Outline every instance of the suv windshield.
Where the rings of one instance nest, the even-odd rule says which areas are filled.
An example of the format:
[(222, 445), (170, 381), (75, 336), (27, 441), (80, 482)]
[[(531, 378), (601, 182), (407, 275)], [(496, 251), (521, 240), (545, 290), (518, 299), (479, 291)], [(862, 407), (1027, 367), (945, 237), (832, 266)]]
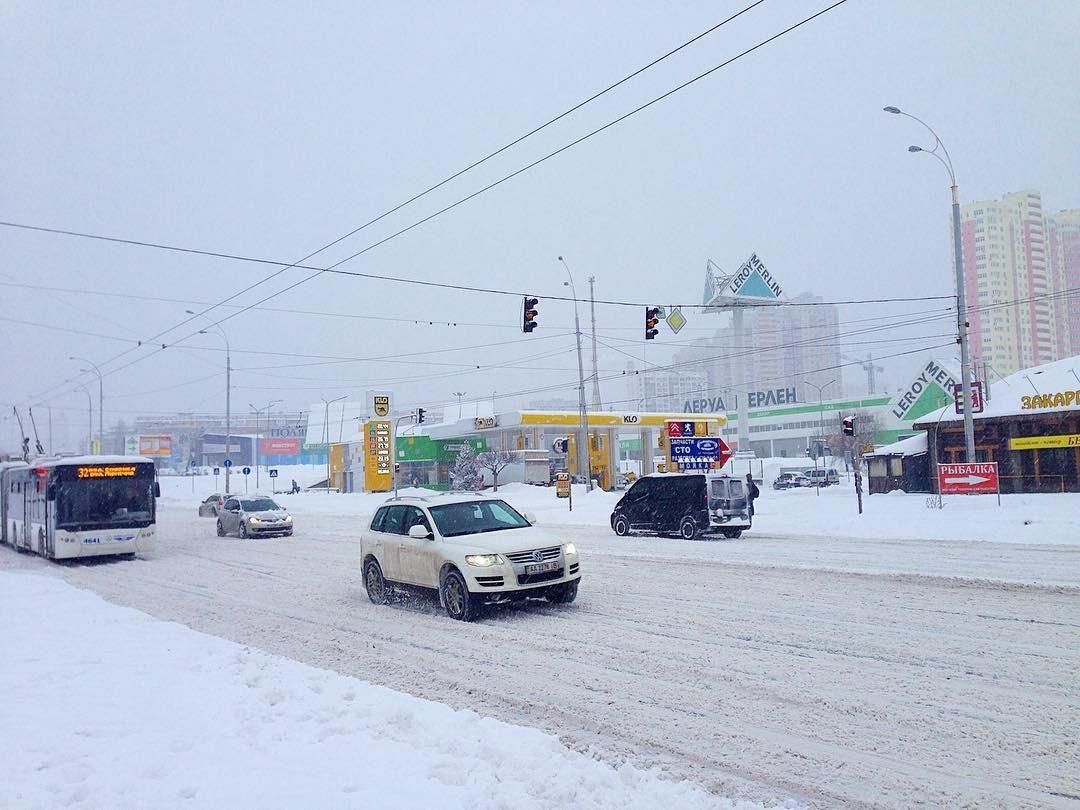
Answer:
[(465, 502), (430, 507), (430, 512), (441, 535), (445, 537), (450, 537), (504, 530), (529, 527), (529, 522), (513, 508), (501, 500), (487, 500), (483, 501)]
[(242, 509), (246, 512), (254, 512), (280, 510), (281, 507), (272, 500), (267, 498), (262, 498), (258, 499), (245, 499), (241, 500)]

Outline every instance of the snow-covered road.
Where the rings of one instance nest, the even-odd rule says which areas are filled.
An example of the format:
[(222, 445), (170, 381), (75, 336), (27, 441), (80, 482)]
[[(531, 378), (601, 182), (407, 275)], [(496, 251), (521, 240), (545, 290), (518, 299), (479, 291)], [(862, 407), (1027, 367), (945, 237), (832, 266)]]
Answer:
[(215, 538), (212, 521), (196, 519), (193, 507), (163, 504), (157, 549), (137, 561), (60, 566), (0, 549), (0, 567), (43, 571), (155, 616), (304, 662), (497, 718), (552, 731), (571, 747), (666, 770), (728, 797), (772, 801), (790, 798), (816, 806), (1063, 805), (1080, 795), (1080, 643), (1080, 546), (805, 538), (760, 532), (735, 542), (690, 543), (655, 538), (617, 539), (605, 527), (563, 527), (582, 551), (584, 580), (578, 601), (570, 607), (539, 605), (499, 612), (475, 625), (448, 620), (433, 600), (416, 599), (390, 607), (373, 607), (363, 592), (357, 570), (357, 516), (298, 512), (298, 532), (293, 539), (246, 541)]

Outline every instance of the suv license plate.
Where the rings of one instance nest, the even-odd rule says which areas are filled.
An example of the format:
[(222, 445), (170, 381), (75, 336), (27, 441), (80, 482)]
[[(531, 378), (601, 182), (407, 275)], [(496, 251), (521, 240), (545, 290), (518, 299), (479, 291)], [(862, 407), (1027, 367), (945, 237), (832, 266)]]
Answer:
[(525, 565), (525, 571), (526, 575), (536, 574), (549, 572), (557, 570), (560, 566), (559, 561), (557, 561), (542, 563)]

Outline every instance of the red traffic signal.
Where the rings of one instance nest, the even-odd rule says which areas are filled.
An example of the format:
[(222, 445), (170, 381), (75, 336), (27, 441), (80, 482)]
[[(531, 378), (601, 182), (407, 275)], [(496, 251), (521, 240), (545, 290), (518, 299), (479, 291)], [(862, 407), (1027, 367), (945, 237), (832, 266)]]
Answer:
[(855, 417), (852, 416), (842, 418), (842, 433), (846, 436), (855, 436)]
[(536, 308), (539, 299), (526, 296), (523, 301), (523, 313), (522, 328), (524, 333), (531, 333), (538, 325), (536, 321), (538, 313)]
[(646, 340), (654, 340), (658, 332), (658, 322), (659, 308), (655, 307), (647, 307), (645, 311), (644, 336)]

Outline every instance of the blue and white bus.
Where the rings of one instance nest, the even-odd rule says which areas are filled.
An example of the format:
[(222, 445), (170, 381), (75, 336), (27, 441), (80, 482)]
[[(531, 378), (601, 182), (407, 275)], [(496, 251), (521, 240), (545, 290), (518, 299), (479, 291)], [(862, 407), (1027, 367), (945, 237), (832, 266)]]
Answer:
[(124, 456), (84, 456), (33, 460), (27, 463), (5, 464), (0, 470), (0, 539), (17, 550), (35, 553), (53, 559), (116, 555), (132, 557), (148, 548), (155, 535), (156, 499), (160, 492), (153, 461), (144, 457)]

